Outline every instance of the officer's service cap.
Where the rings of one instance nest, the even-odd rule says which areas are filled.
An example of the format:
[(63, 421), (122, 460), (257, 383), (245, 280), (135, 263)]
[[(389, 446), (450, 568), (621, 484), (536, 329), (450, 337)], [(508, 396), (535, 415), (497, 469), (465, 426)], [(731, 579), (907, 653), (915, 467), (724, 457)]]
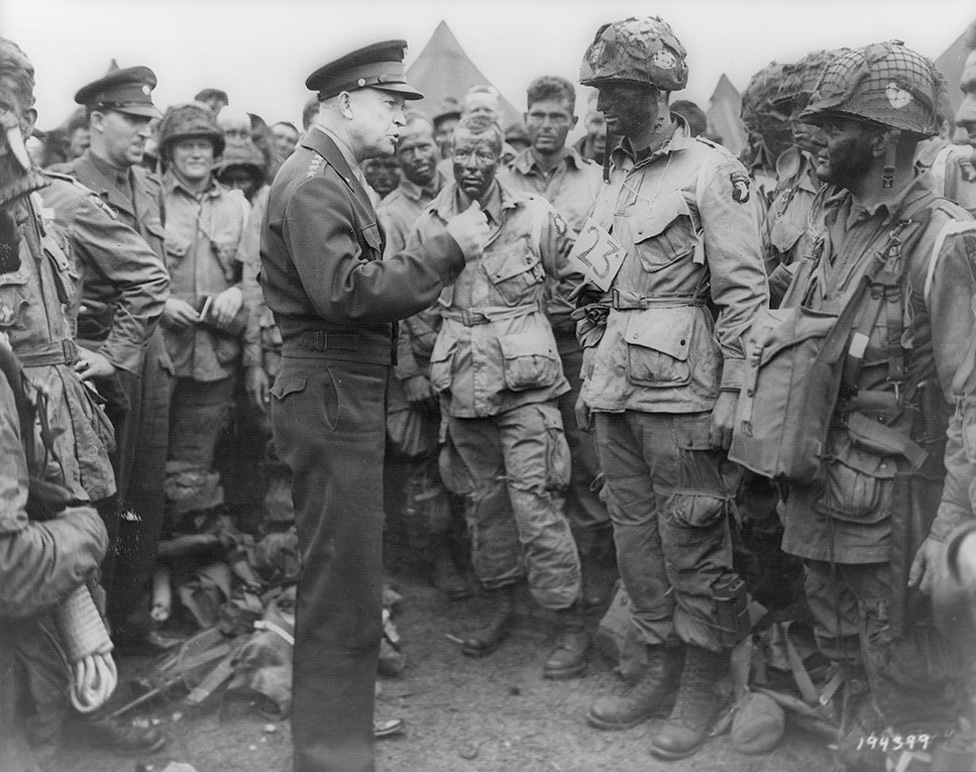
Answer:
[(403, 62), (406, 45), (404, 40), (391, 40), (366, 46), (350, 53), (320, 68), (306, 79), (306, 88), (317, 92), (319, 100), (325, 100), (342, 92), (365, 88), (373, 88), (396, 93), (409, 100), (423, 99), (423, 95), (406, 82)]
[(150, 68), (143, 66), (138, 66), (115, 70), (82, 88), (75, 94), (74, 101), (93, 110), (112, 110), (128, 114), (153, 118), (161, 118), (162, 114), (153, 104), (151, 96), (152, 89), (157, 85), (157, 78)]

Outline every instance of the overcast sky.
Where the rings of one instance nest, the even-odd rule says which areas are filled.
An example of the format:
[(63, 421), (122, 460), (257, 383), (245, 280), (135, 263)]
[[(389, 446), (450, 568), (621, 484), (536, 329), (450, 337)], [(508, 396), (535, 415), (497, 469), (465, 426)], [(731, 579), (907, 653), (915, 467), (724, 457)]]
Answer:
[(202, 87), (219, 87), (229, 92), (232, 105), (262, 115), (269, 123), (286, 119), (298, 123), (305, 98), (304, 78), (317, 67), (365, 43), (399, 37), (408, 41), (407, 65), (423, 48), (441, 19), (445, 20), (474, 63), (521, 110), (526, 86), (538, 74), (556, 74), (577, 81), (580, 58), (599, 24), (635, 15), (658, 14), (670, 23), (688, 51), (690, 79), (683, 96), (705, 107), (719, 77), (725, 71), (740, 91), (754, 72), (771, 60), (791, 61), (814, 49), (861, 45), (896, 37), (932, 58), (939, 56), (976, 16), (976, 4), (969, 0), (565, 0), (287, 0), (1, 0), (0, 32), (20, 44), (36, 66), (38, 127), (49, 130), (70, 115), (75, 90), (105, 73), (112, 57), (122, 66), (149, 65), (159, 78), (154, 101), (161, 106), (188, 100)]

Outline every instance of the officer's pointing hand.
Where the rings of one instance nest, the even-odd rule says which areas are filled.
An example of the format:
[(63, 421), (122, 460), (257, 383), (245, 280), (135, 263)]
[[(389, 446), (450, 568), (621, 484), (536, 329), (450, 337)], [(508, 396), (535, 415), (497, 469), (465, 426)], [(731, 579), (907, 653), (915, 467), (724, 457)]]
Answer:
[(451, 219), (447, 224), (447, 231), (455, 240), (461, 248), (466, 260), (472, 260), (480, 256), (489, 237), (489, 228), (486, 215), (480, 208), (480, 203), (476, 199), (467, 210)]

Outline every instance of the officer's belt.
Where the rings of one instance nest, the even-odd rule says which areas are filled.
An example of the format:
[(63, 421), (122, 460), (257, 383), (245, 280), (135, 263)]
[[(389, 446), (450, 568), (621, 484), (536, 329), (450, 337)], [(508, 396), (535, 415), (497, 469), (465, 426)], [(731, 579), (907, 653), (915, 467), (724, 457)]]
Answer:
[(306, 330), (297, 335), (284, 340), (281, 349), (282, 356), (288, 358), (307, 358), (321, 357), (389, 365), (393, 360), (393, 352), (390, 338), (385, 335), (381, 337), (353, 331), (340, 331)]
[(681, 295), (647, 296), (631, 291), (611, 288), (611, 307), (615, 310), (642, 310), (654, 307), (681, 307), (692, 306), (703, 307), (705, 303), (705, 297), (698, 295)]
[(367, 345), (367, 338), (355, 332), (311, 331), (306, 331), (298, 337), (299, 346), (306, 351), (317, 351), (340, 350), (350, 351), (359, 349)]
[(541, 312), (542, 308), (539, 302), (512, 307), (499, 307), (493, 306), (447, 310), (440, 312), (443, 318), (459, 322), (465, 326), (469, 327), (487, 324), (492, 322), (511, 319), (529, 315), (536, 312)]
[(16, 350), (16, 355), (24, 367), (35, 367), (61, 365), (62, 364), (72, 366), (78, 359), (78, 347), (72, 339), (63, 339), (24, 350)]

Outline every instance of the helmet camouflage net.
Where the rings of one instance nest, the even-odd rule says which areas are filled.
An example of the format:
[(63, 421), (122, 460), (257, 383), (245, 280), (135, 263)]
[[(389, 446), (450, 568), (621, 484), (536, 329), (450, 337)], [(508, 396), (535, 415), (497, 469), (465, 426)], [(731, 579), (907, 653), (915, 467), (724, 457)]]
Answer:
[(906, 47), (899, 41), (887, 41), (844, 53), (834, 58), (825, 69), (811, 96), (809, 104), (800, 119), (814, 124), (831, 115), (865, 120), (920, 136), (931, 136), (939, 132), (946, 85), (944, 77), (931, 60)]
[(847, 48), (824, 50), (811, 52), (796, 62), (785, 66), (777, 94), (773, 98), (773, 104), (781, 111), (789, 113), (797, 107), (802, 108), (806, 106), (813, 91), (828, 63), (837, 56), (849, 52)]
[(213, 171), (219, 177), (228, 169), (236, 167), (245, 169), (259, 182), (263, 181), (265, 173), (265, 162), (263, 157), (251, 140), (243, 142), (232, 143), (227, 146), (218, 161), (214, 164)]
[(742, 94), (741, 109), (741, 118), (749, 130), (762, 133), (762, 125), (769, 117), (781, 119), (774, 106), (773, 101), (779, 90), (784, 73), (785, 66), (774, 61), (770, 63), (753, 75)]
[(584, 55), (580, 70), (580, 84), (597, 87), (604, 82), (625, 82), (654, 87), (669, 92), (680, 90), (686, 86), (688, 74), (686, 62), (686, 51), (667, 23), (658, 17), (630, 18), (601, 26)]
[(165, 159), (171, 157), (173, 145), (183, 139), (202, 138), (211, 140), (214, 147), (214, 157), (218, 156), (223, 152), (225, 145), (224, 135), (211, 110), (201, 103), (187, 103), (168, 108), (159, 126), (159, 145), (161, 154)]

